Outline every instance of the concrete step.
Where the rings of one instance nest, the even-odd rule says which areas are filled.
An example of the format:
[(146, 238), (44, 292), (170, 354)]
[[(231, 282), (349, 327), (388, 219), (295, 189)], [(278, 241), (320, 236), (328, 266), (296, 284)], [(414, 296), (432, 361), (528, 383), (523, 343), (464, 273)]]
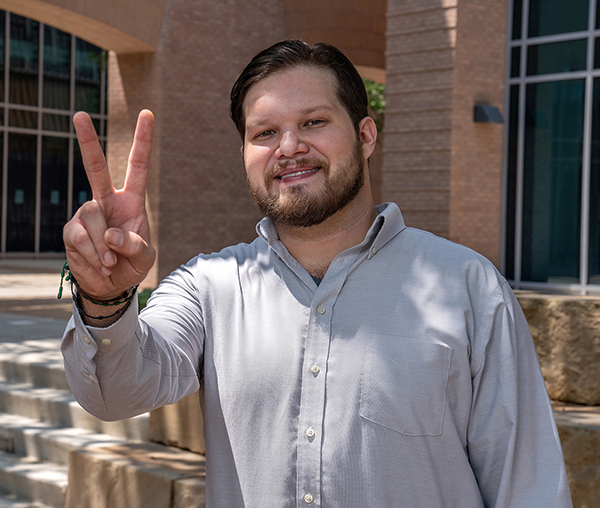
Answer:
[(12, 383), (28, 383), (36, 387), (49, 387), (58, 389), (69, 390), (64, 371), (63, 360), (60, 351), (60, 339), (40, 339), (14, 343), (0, 343), (0, 380)]
[(68, 467), (47, 462), (43, 462), (31, 459), (19, 458), (11, 454), (0, 452), (0, 493), (15, 496), (15, 500), (42, 502), (50, 507), (63, 508), (65, 504), (68, 481)]
[(104, 422), (87, 413), (75, 400), (70, 392), (53, 388), (37, 388), (28, 383), (17, 384), (13, 383), (0, 382), (0, 412), (23, 416), (41, 421), (56, 427), (75, 427), (103, 434), (141, 441), (148, 440), (149, 415), (146, 413), (130, 419), (112, 422)]
[(10, 495), (0, 495), (0, 508), (52, 508), (47, 505), (36, 502), (33, 502), (20, 500), (14, 496)]
[(76, 450), (71, 453), (69, 459), (69, 487), (66, 507), (71, 508), (89, 507), (100, 508), (203, 508), (205, 504), (205, 465), (204, 456), (183, 450), (154, 443), (128, 443), (121, 446)]
[[(127, 442), (125, 439), (104, 434), (95, 433), (84, 429), (74, 428), (58, 428), (42, 422), (23, 416), (0, 413), (0, 443), (10, 442), (13, 455), (41, 460), (64, 465), (68, 465), (68, 457), (70, 452), (77, 449), (121, 445)], [(3, 451), (7, 451), (6, 447)]]

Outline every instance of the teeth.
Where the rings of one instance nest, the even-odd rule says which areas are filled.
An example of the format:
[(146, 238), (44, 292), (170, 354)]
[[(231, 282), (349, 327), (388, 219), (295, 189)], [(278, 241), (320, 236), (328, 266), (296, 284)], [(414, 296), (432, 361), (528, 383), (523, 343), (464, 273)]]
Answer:
[(308, 173), (316, 172), (316, 171), (321, 168), (314, 168), (316, 169), (306, 170), (300, 171), (286, 174), (279, 177), (281, 180), (285, 179), (289, 177), (292, 177)]

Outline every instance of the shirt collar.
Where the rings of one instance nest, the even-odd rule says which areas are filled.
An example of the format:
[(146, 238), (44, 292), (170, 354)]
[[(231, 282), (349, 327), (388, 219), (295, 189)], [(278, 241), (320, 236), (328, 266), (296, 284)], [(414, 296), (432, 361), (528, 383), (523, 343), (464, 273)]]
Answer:
[[(398, 206), (392, 202), (387, 202), (375, 207), (378, 214), (366, 235), (365, 240), (360, 244), (367, 244), (372, 243), (370, 250), (367, 256), (368, 260), (380, 249), (399, 233), (406, 228), (402, 215)], [(279, 242), (279, 237), (275, 226), (270, 218), (265, 217), (257, 224), (256, 229), (258, 235), (272, 247), (275, 242)]]

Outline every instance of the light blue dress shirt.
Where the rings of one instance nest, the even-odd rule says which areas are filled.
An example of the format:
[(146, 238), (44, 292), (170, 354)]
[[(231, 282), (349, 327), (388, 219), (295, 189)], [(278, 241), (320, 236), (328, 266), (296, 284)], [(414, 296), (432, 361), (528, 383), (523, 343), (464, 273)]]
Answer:
[(207, 506), (221, 508), (262, 507), (389, 508), (536, 508), (571, 507), (560, 443), (527, 322), (508, 284), (488, 261), (467, 248), (405, 226), (396, 204), (378, 206), (378, 217), (362, 243), (336, 256), (319, 286), (279, 241), (274, 225), (266, 218), (257, 225), (259, 236), (253, 243), (234, 246), (217, 253), (198, 256), (163, 281), (139, 317), (132, 309), (108, 329), (85, 328), (77, 312), (67, 327), (62, 345), (69, 385), (82, 406), (101, 419), (121, 419), (173, 402), (200, 389), (207, 454)]

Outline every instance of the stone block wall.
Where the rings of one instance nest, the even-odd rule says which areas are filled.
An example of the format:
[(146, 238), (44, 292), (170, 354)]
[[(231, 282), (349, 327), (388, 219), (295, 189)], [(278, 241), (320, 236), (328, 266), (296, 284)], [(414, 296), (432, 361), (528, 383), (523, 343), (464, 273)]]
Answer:
[(551, 399), (572, 403), (591, 405), (600, 405), (600, 336), (600, 300), (569, 296), (541, 295), (519, 292), (518, 298), (529, 324), (536, 347), (541, 367)]

